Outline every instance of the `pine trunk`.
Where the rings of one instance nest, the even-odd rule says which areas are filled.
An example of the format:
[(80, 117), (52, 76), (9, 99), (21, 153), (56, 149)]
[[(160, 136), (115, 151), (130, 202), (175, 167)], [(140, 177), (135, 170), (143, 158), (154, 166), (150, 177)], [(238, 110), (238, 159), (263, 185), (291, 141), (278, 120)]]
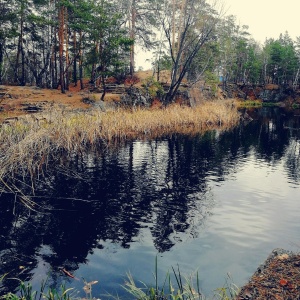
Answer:
[(4, 42), (2, 39), (0, 42), (0, 85), (1, 85), (3, 80), (2, 75), (3, 70), (4, 54), (3, 56), (4, 48)]
[(81, 90), (84, 89), (83, 78), (83, 62), (82, 45), (82, 32), (80, 29), (79, 38), (79, 72), (80, 86)]
[(74, 31), (74, 37), (73, 41), (74, 45), (74, 52), (73, 56), (74, 54), (73, 69), (73, 81), (75, 88), (77, 85), (77, 42), (76, 31)]
[[(136, 0), (132, 0), (131, 15), (131, 26), (130, 33), (130, 37), (134, 42), (135, 36), (136, 16)], [(133, 43), (130, 48), (130, 75), (133, 76), (135, 67), (135, 65), (134, 58), (135, 60), (134, 53), (134, 43)]]
[(70, 78), (69, 65), (69, 45), (68, 28), (68, 12), (67, 8), (65, 8), (64, 13), (64, 21), (65, 29), (64, 27), (65, 39), (64, 37), (66, 45), (65, 54), (66, 65), (65, 76), (65, 89), (68, 90), (69, 90), (69, 82)]
[[(15, 83), (23, 85), (24, 75), (23, 67), (24, 57), (22, 53), (23, 36), (24, 18), (24, 11), (23, 4), (21, 4), (22, 6), (21, 11), (20, 30), (20, 35), (19, 33), (17, 52), (15, 64), (15, 76), (14, 81)], [(20, 63), (20, 56), (22, 55), (22, 67), (21, 80), (20, 77), (19, 71)]]
[(65, 87), (64, 68), (64, 56), (63, 58), (64, 50), (64, 6), (61, 6), (59, 10), (58, 21), (59, 19), (59, 30), (58, 34), (59, 46), (59, 54), (60, 74), (60, 80), (61, 92), (64, 93), (65, 93)]

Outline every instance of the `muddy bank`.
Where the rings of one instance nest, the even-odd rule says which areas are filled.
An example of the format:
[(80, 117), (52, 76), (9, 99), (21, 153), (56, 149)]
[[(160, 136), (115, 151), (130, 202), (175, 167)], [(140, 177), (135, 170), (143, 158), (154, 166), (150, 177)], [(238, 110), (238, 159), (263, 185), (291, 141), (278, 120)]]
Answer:
[(236, 299), (237, 300), (264, 300), (268, 299), (281, 300), (295, 300), (300, 299), (300, 254), (296, 254), (282, 249), (274, 249), (267, 259), (257, 270), (246, 285), (242, 287), (240, 292)]

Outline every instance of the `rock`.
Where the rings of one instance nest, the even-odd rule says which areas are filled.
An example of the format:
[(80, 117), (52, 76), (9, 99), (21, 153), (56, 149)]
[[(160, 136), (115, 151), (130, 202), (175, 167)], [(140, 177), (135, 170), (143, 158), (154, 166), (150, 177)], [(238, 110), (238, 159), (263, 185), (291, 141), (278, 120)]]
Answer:
[(126, 90), (126, 94), (121, 95), (121, 103), (126, 106), (134, 106), (150, 107), (151, 103), (151, 99), (152, 100), (150, 96), (146, 94), (143, 94), (142, 90), (138, 88), (132, 86), (127, 89)]
[(81, 101), (86, 104), (90, 104), (94, 105), (95, 104), (95, 100), (90, 98), (91, 97), (85, 96), (87, 97), (84, 97)]
[(96, 102), (92, 105), (95, 107), (99, 109), (103, 112), (107, 111), (106, 110), (105, 106), (105, 102), (101, 100)]
[(37, 105), (28, 103), (22, 103), (21, 106), (23, 106), (22, 110), (27, 112), (29, 113), (33, 113), (38, 112), (42, 110), (41, 104)]

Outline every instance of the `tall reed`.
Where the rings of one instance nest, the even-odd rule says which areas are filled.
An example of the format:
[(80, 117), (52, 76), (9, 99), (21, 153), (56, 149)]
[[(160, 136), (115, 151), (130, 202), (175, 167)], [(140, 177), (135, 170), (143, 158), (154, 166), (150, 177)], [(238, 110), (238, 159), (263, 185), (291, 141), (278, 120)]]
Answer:
[(112, 142), (135, 138), (152, 138), (175, 133), (197, 133), (214, 128), (221, 128), (226, 129), (236, 124), (240, 118), (233, 101), (212, 101), (195, 108), (172, 106), (164, 109), (150, 110), (143, 109), (129, 110), (120, 109), (115, 111), (102, 112), (98, 110), (94, 110), (79, 112), (66, 112), (54, 108), (47, 113), (22, 116), (10, 123), (1, 125), (0, 130), (0, 179), (9, 174), (28, 172), (33, 176), (44, 166), (48, 163), (49, 159), (61, 153), (75, 153), (88, 147), (100, 145), (108, 145)]

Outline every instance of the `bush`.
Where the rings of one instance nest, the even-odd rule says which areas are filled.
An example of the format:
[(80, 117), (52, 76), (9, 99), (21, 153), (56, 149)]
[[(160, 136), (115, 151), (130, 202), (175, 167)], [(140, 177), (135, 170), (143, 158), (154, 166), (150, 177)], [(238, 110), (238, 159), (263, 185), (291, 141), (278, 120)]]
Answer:
[(164, 90), (160, 82), (156, 81), (152, 76), (147, 78), (143, 81), (142, 86), (143, 87), (145, 92), (149, 94), (151, 98), (155, 98), (156, 97), (161, 98), (164, 93)]

